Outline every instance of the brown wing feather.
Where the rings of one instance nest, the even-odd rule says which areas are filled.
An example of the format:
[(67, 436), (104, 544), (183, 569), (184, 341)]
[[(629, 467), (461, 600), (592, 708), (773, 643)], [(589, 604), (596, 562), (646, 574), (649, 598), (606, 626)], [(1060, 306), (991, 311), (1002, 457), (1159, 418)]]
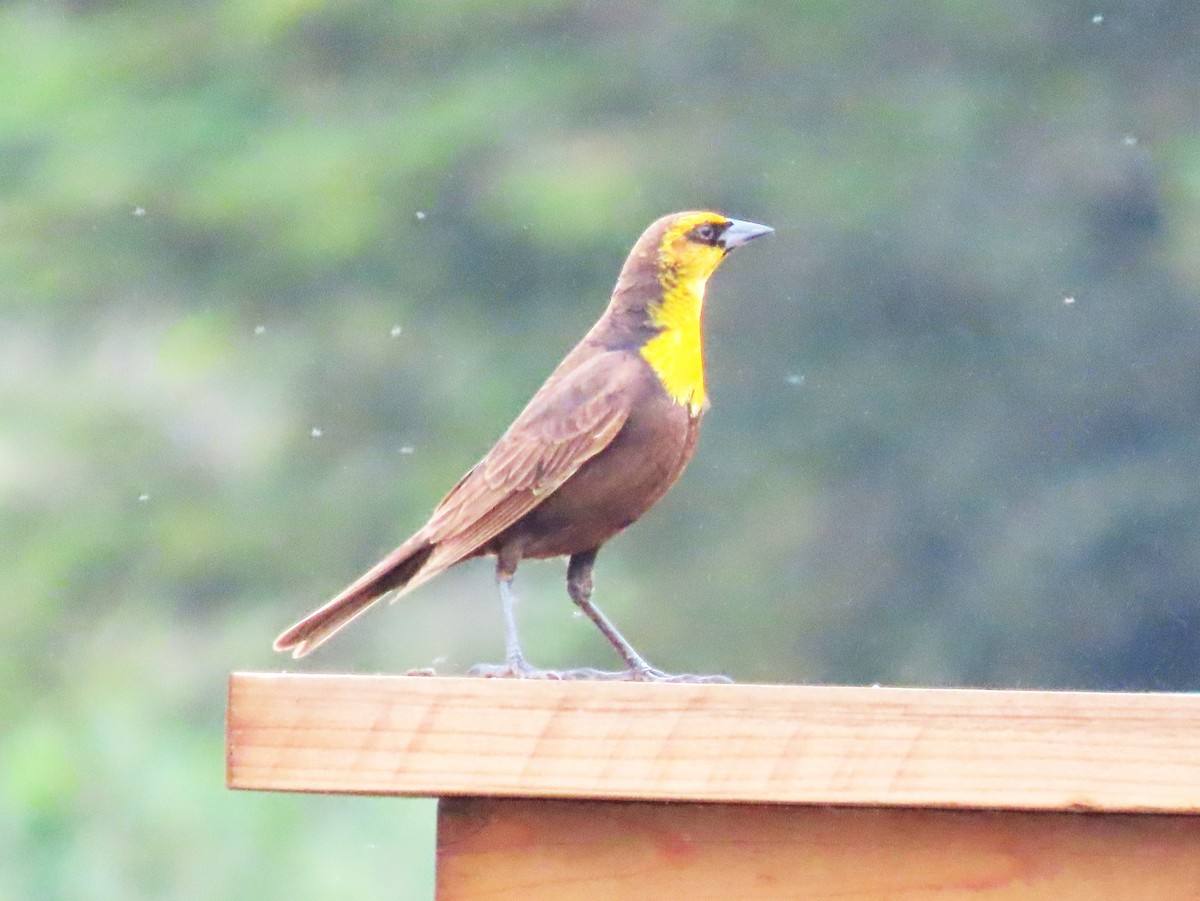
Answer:
[(567, 358), (483, 460), (462, 478), (435, 509), (427, 525), (332, 600), (276, 639), (276, 650), (292, 650), (295, 657), (304, 656), (354, 619), (385, 593), (394, 589), (396, 599), (463, 559), (474, 554), (536, 506), (611, 442), (627, 420), (634, 399), (621, 390), (635, 361), (620, 352), (606, 352), (571, 367)]
[(473, 553), (529, 512), (574, 474), (587, 461), (607, 447), (625, 423), (633, 402), (627, 388), (628, 367), (637, 364), (626, 355), (613, 351), (596, 356), (572, 370), (551, 378), (485, 457), (443, 499), (420, 534), (436, 548), (418, 578), (431, 570), (440, 570)]

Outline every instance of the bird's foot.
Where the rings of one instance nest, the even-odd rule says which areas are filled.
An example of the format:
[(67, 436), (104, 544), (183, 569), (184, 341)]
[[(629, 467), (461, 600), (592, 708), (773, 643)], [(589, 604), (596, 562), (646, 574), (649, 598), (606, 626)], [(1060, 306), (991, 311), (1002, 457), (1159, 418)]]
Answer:
[(570, 680), (690, 683), (688, 684), (733, 684), (733, 679), (723, 675), (670, 674), (648, 666), (635, 667), (617, 671), (607, 671), (590, 668), (580, 668), (568, 670), (556, 671), (554, 678)]
[(565, 677), (557, 671), (538, 668), (530, 664), (523, 658), (514, 658), (503, 664), (478, 664), (468, 669), (468, 676), (484, 678), (546, 679), (551, 680), (557, 680)]
[(734, 680), (729, 677), (721, 674), (675, 674), (667, 673), (651, 667), (633, 667), (623, 672), (624, 678), (629, 681), (678, 683), (689, 684), (732, 684)]
[(468, 676), (486, 678), (503, 678), (581, 681), (661, 682), (688, 684), (732, 684), (733, 680), (725, 675), (681, 674), (670, 674), (646, 665), (634, 666), (624, 670), (608, 671), (585, 667), (563, 670), (541, 669), (530, 664), (523, 658), (515, 658), (503, 664), (478, 664), (468, 669)]
[(635, 681), (652, 681), (691, 684), (733, 684), (735, 680), (723, 674), (690, 674), (686, 673), (674, 674), (665, 673), (657, 670), (652, 670), (644, 674), (635, 671), (631, 678)]
[(730, 684), (734, 681), (726, 676), (718, 674), (711, 675), (695, 674), (670, 674), (649, 665), (640, 655), (632, 654), (626, 658), (628, 667), (621, 676), (627, 681), (680, 683), (693, 684)]

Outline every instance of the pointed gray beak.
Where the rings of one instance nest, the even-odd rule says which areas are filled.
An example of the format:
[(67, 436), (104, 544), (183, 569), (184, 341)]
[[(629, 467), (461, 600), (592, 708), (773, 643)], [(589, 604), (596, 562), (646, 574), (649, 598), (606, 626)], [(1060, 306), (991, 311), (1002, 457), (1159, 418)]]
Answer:
[(774, 229), (768, 226), (747, 221), (732, 219), (719, 240), (720, 245), (728, 251), (740, 246), (756, 238), (773, 233)]

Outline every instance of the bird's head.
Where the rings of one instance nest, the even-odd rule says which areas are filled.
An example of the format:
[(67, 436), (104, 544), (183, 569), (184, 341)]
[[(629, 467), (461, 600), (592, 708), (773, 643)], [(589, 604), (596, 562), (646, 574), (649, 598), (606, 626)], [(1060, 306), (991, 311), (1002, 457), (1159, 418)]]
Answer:
[(632, 338), (638, 342), (639, 352), (653, 368), (669, 396), (696, 416), (708, 406), (704, 383), (701, 322), (707, 281), (730, 251), (773, 230), (767, 226), (731, 219), (713, 211), (673, 213), (654, 222), (637, 241), (621, 272), (608, 310), (596, 328), (600, 341), (626, 347)]
[(769, 226), (729, 218), (712, 211), (691, 211), (671, 214), (658, 219), (647, 228), (633, 247), (623, 268), (614, 296), (632, 307), (652, 303), (680, 290), (701, 300), (708, 280), (729, 252), (753, 239), (774, 232)]
[(676, 213), (659, 220), (647, 230), (647, 236), (657, 235), (656, 268), (659, 282), (666, 289), (680, 285), (694, 286), (702, 293), (704, 285), (729, 252), (755, 238), (771, 233), (773, 229), (767, 226), (728, 218), (714, 211)]

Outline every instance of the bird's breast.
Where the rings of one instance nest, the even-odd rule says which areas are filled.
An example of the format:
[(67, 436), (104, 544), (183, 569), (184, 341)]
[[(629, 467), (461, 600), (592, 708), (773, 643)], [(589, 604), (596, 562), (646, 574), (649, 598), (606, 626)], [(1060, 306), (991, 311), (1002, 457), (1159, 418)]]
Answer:
[(643, 345), (640, 352), (654, 372), (665, 392), (672, 401), (695, 416), (704, 410), (708, 402), (705, 385), (703, 352), (699, 322), (694, 328), (678, 328), (666, 329)]
[(692, 277), (680, 277), (677, 273), (671, 272), (660, 277), (661, 297), (646, 308), (649, 322), (659, 331), (641, 346), (639, 353), (652, 369), (663, 389), (675, 403), (686, 408), (695, 416), (704, 410), (707, 404), (704, 374), (702, 316), (708, 271)]

